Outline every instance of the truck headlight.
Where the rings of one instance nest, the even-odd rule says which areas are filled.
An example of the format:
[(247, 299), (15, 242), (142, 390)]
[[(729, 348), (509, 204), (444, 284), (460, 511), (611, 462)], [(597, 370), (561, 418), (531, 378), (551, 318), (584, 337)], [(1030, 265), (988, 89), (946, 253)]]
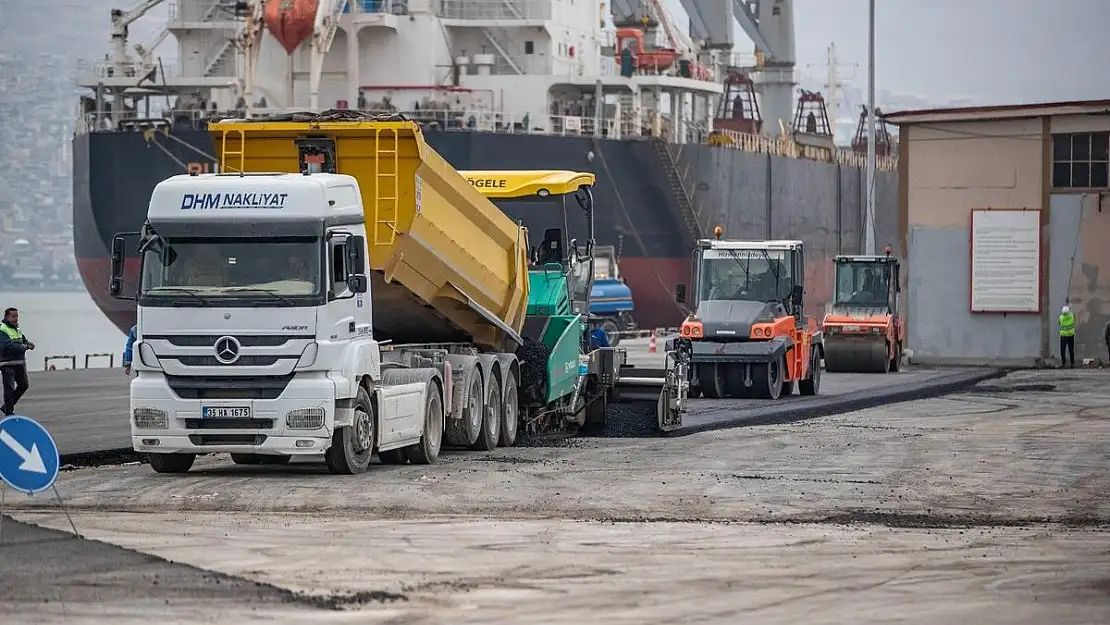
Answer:
[(154, 369), (159, 370), (163, 369), (152, 347), (144, 342), (139, 344), (139, 358), (141, 363), (145, 366)]
[(296, 368), (305, 368), (310, 367), (315, 364), (318, 352), (318, 344), (314, 341), (308, 344), (303, 351), (297, 363)]
[(133, 421), (136, 428), (141, 429), (164, 429), (168, 428), (168, 418), (167, 414), (164, 410), (153, 408), (137, 408), (133, 410)]
[(325, 418), (325, 410), (322, 408), (302, 408), (289, 411), (286, 416), (286, 426), (291, 429), (308, 430), (315, 430), (323, 427)]

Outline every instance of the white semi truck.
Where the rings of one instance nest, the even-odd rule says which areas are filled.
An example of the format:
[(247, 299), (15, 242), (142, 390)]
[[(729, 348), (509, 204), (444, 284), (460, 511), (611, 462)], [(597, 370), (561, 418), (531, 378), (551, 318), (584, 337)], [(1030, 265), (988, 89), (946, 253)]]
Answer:
[[(550, 391), (539, 411), (579, 423), (593, 401), (616, 397), (624, 353), (610, 348), (578, 352), (583, 325), (580, 316), (530, 316), (527, 231), (511, 221), (425, 144), (417, 126), (409, 121), (335, 123), (334, 134), (352, 141), (296, 140), (305, 124), (241, 122), (218, 130), (224, 171), (237, 160), (237, 173), (175, 176), (155, 187), (143, 232), (118, 234), (113, 241), (111, 295), (126, 298), (122, 279), (130, 235), (137, 235), (141, 278), (136, 292), (138, 325), (130, 393), (132, 442), (158, 472), (186, 473), (199, 454), (228, 453), (240, 464), (282, 464), (297, 456), (322, 455), (332, 473), (351, 474), (365, 471), (375, 452), (383, 463), (434, 463), (443, 444), (487, 450), (514, 444), (528, 408), (521, 404), (526, 384), (552, 389), (554, 380), (572, 376), (564, 398)], [(685, 407), (686, 374), (681, 357), (669, 354), (672, 371), (658, 379), (658, 420), (664, 430), (679, 427)], [(302, 173), (244, 173), (268, 164)], [(551, 346), (537, 359), (527, 348), (542, 341)], [(642, 394), (646, 379), (628, 377)], [(320, 173), (345, 169), (356, 174)]]

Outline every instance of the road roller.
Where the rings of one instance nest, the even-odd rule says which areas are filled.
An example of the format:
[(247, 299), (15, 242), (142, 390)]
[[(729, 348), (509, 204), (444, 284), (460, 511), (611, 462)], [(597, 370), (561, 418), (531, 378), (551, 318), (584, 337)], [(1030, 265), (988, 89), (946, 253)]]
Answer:
[(888, 247), (883, 255), (843, 255), (835, 257), (835, 292), (830, 311), (825, 316), (822, 324), (825, 340), (825, 371), (830, 372), (885, 373), (899, 370), (904, 344), (904, 323), (898, 309), (900, 263)]
[(693, 310), (681, 326), (681, 336), (689, 341), (690, 396), (776, 399), (797, 392), (807, 396), (819, 393), (823, 337), (816, 320), (803, 314), (804, 276), (804, 244), (797, 240), (763, 241), (722, 240), (723, 230), (719, 225), (714, 231), (715, 238), (700, 240), (693, 254), (694, 280), (691, 294), (683, 283), (676, 287), (676, 299)]

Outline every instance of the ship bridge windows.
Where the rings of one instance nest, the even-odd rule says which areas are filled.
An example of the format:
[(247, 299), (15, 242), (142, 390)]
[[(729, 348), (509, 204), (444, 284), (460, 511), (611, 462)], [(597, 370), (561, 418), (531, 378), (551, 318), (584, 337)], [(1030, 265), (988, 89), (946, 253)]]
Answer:
[(167, 238), (159, 246), (147, 250), (143, 255), (140, 300), (145, 305), (156, 305), (160, 302), (179, 301), (189, 305), (197, 305), (196, 300), (250, 300), (246, 305), (284, 306), (291, 305), (318, 305), (324, 294), (323, 246), (319, 237), (284, 236), (265, 238)]

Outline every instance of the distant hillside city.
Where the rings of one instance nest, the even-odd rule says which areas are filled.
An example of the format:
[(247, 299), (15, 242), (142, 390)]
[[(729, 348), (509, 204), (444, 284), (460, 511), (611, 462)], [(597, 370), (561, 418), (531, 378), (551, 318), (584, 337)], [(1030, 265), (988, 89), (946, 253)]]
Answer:
[[(57, 8), (32, 0), (7, 0), (0, 13), (0, 143), (4, 147), (0, 164), (0, 290), (83, 290), (73, 254), (72, 215), (72, 182), (70, 142), (75, 124), (78, 92), (74, 84), (80, 59), (99, 58), (108, 48), (108, 11), (114, 4), (107, 0), (60, 4)], [(834, 126), (838, 143), (850, 143), (866, 93), (856, 80), (840, 89)], [(922, 108), (937, 104), (916, 97), (879, 91), (880, 109)], [(816, 91), (825, 91), (822, 82), (803, 79), (800, 87)], [(132, 31), (153, 31), (158, 23), (145, 21)]]

